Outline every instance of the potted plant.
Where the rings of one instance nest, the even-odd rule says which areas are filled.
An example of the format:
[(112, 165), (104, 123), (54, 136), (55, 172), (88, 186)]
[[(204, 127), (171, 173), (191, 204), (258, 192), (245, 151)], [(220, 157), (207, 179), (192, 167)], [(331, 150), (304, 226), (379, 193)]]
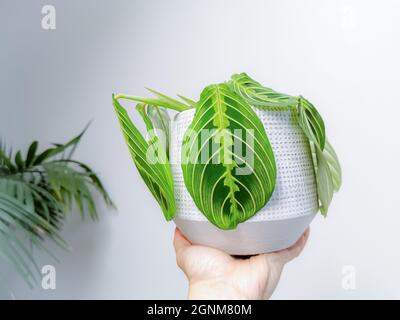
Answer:
[[(310, 223), (319, 209), (325, 217), (334, 192), (339, 190), (341, 182), (341, 170), (335, 151), (326, 139), (324, 122), (313, 104), (303, 97), (284, 94), (263, 86), (245, 74), (234, 74), (228, 82), (206, 86), (197, 102), (180, 95), (182, 102), (150, 89), (157, 98), (145, 98), (120, 94), (113, 96), (113, 103), (128, 147), (141, 176), (158, 202), (167, 220), (173, 219), (184, 235), (194, 243), (216, 247), (232, 254), (245, 255), (278, 250), (292, 245)], [(136, 107), (146, 126), (148, 137), (147, 141), (139, 132), (120, 103), (121, 98), (138, 102)], [(171, 121), (166, 109), (179, 111)]]

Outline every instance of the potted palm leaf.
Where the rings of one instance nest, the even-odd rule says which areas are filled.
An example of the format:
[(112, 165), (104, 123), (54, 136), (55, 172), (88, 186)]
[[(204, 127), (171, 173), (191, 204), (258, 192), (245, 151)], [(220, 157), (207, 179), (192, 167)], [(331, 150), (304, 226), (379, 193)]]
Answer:
[[(326, 138), (324, 121), (312, 103), (303, 97), (284, 94), (263, 86), (245, 74), (234, 74), (228, 82), (207, 86), (196, 101), (181, 96), (179, 101), (150, 89), (155, 94), (156, 98), (145, 98), (121, 94), (113, 96), (113, 103), (128, 147), (141, 176), (159, 204), (167, 220), (173, 219), (182, 232), (194, 243), (220, 248), (231, 254), (253, 254), (278, 250), (292, 245), (310, 223), (319, 209), (325, 217), (334, 192), (339, 190), (341, 182), (341, 170), (335, 151)], [(136, 107), (146, 126), (147, 140), (139, 132), (120, 103), (121, 98), (138, 102)], [(178, 111), (171, 121), (167, 109)]]
[(108, 206), (113, 207), (112, 201), (98, 176), (88, 165), (73, 158), (73, 153), (85, 131), (64, 144), (55, 144), (50, 148), (38, 152), (38, 142), (34, 141), (29, 147), (25, 155), (20, 151), (13, 153), (4, 143), (0, 143), (0, 260), (9, 263), (26, 281), (31, 286), (35, 285), (40, 275), (40, 269), (34, 257), (33, 249), (44, 250), (56, 259), (56, 258), (46, 247), (43, 240), (49, 239), (63, 248), (68, 249), (66, 242), (61, 238), (60, 231), (67, 212), (76, 206), (79, 210), (83, 219), (87, 213), (93, 221), (98, 219), (97, 211), (93, 191), (97, 191)]

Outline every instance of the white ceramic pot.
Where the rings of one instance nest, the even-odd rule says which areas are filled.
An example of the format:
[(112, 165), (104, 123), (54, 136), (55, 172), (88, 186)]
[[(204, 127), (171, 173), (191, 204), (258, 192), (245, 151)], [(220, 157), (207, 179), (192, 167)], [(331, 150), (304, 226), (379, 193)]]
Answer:
[(196, 206), (186, 188), (184, 182), (180, 162), (181, 146), (184, 133), (192, 121), (195, 110), (184, 111), (176, 115), (171, 127), (171, 139), (170, 156), (173, 175), (177, 210), (174, 220), (177, 226), (192, 243), (214, 247), (234, 255), (248, 255), (274, 251), (286, 248), (293, 244), (301, 235), (310, 223), (318, 210), (318, 202), (314, 170), (308, 141), (297, 124), (293, 120), (290, 112), (269, 111), (254, 109), (263, 123), (274, 152), (277, 166), (277, 175), (276, 186), (273, 194), (266, 206), (250, 219), (238, 225), (236, 229), (227, 231), (218, 228), (211, 224)]

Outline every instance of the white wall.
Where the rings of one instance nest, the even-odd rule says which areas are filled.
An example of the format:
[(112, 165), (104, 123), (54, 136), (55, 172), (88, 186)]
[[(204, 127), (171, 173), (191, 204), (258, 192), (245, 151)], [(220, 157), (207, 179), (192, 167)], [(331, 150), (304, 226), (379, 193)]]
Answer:
[[(399, 122), (400, 24), (400, 1), (323, 1), (319, 0), (299, 1), (218, 1), (151, 0), (141, 1), (19, 1), (3, 0), (0, 4), (0, 109), (0, 136), (16, 147), (24, 147), (35, 138), (46, 143), (66, 140), (79, 131), (91, 118), (95, 120), (75, 155), (92, 165), (101, 175), (119, 208), (118, 213), (102, 209), (100, 223), (80, 222), (76, 214), (71, 214), (62, 233), (74, 249), (71, 253), (55, 250), (61, 261), (58, 265), (45, 255), (37, 254), (41, 264), (55, 264), (57, 269), (57, 290), (31, 290), (9, 269), (1, 266), (0, 298), (185, 298), (187, 282), (176, 266), (171, 242), (174, 226), (166, 222), (131, 162), (111, 105), (111, 92), (122, 92), (140, 95), (146, 94), (144, 86), (149, 86), (169, 94), (180, 93), (195, 98), (206, 84), (226, 80), (232, 73), (245, 71), (264, 84), (281, 91), (304, 95), (314, 102), (326, 121), (329, 136), (339, 155), (343, 168), (343, 189), (335, 196), (328, 219), (317, 217), (313, 223), (309, 242), (301, 257), (287, 266), (274, 298), (400, 298), (400, 259), (398, 250), (400, 221), (398, 205), (400, 186)], [(57, 29), (52, 31), (41, 30), (41, 9), (44, 4), (53, 4), (57, 11)], [(356, 290), (342, 289), (342, 268), (347, 265), (355, 266), (356, 274)]]

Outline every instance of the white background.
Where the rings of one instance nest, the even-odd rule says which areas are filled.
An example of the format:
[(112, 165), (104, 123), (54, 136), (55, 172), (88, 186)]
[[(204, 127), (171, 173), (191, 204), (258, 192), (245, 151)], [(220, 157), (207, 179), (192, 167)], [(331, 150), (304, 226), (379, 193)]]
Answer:
[[(62, 233), (74, 250), (67, 252), (54, 248), (61, 264), (42, 254), (37, 254), (40, 264), (55, 264), (57, 273), (57, 290), (29, 289), (11, 269), (0, 265), (0, 298), (185, 298), (187, 289), (185, 277), (176, 266), (172, 245), (173, 223), (166, 223), (158, 207), (134, 168), (123, 140), (111, 103), (111, 92), (145, 95), (146, 85), (171, 95), (179, 93), (196, 99), (204, 85), (227, 80), (232, 73), (244, 71), (262, 83), (279, 91), (304, 95), (316, 105), (326, 122), (328, 136), (336, 149), (343, 167), (343, 188), (335, 197), (327, 219), (319, 216), (314, 220), (308, 245), (300, 258), (287, 265), (273, 299), (320, 298), (400, 298), (400, 253), (398, 247), (400, 236), (399, 112), (400, 34), (400, 1), (277, 1), (176, 1), (0, 1), (0, 136), (16, 148), (24, 148), (35, 138), (45, 143), (65, 141), (80, 131), (90, 119), (95, 119), (75, 155), (93, 166), (100, 174), (118, 207), (118, 213), (101, 208), (101, 222), (81, 221), (76, 213), (71, 213)], [(47, 3), (56, 7), (57, 30), (46, 31), (41, 28), (41, 9)], [(342, 286), (343, 268), (352, 265), (356, 273), (356, 290), (345, 290)]]

